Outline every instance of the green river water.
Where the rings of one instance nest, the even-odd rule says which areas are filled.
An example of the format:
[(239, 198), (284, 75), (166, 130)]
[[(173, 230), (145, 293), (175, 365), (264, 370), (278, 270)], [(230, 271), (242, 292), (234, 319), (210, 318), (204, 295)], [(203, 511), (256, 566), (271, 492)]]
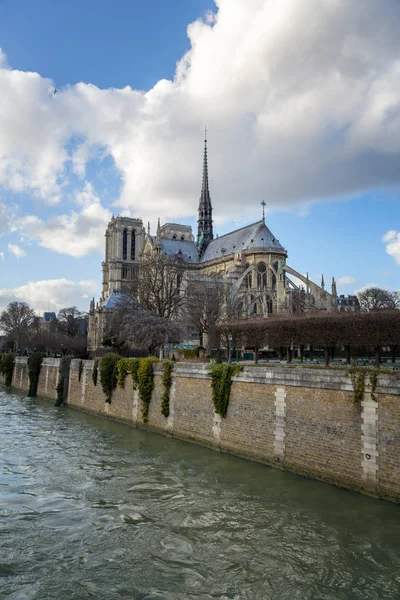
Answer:
[(21, 600), (103, 600), (220, 599), (279, 600), (400, 599), (400, 507), (288, 473), (64, 408), (55, 408), (49, 401), (29, 399), (0, 390), (0, 597)]

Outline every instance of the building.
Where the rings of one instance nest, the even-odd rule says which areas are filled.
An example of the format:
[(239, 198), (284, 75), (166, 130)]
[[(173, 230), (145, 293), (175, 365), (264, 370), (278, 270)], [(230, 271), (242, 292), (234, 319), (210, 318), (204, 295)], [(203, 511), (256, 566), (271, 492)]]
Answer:
[(357, 296), (351, 295), (346, 296), (341, 294), (337, 299), (338, 312), (354, 312), (360, 310), (360, 305)]
[(333, 277), (330, 293), (325, 287), (323, 275), (320, 286), (287, 264), (288, 252), (266, 225), (264, 211), (265, 203), (262, 202), (263, 212), (262, 219), (219, 237), (214, 235), (212, 214), (213, 210), (209, 186), (207, 143), (205, 139), (201, 192), (198, 209), (198, 228), (196, 241), (190, 226), (174, 223), (158, 224), (156, 234), (151, 236), (149, 225), (146, 232), (141, 218), (113, 217), (105, 233), (105, 259), (102, 264), (103, 279), (101, 300), (96, 304), (92, 299), (89, 315), (88, 348), (91, 352), (100, 346), (106, 334), (110, 317), (126, 287), (137, 281), (141, 261), (144, 255), (159, 252), (164, 256), (184, 260), (191, 278), (199, 278), (220, 276), (226, 283), (230, 299), (237, 315), (243, 318), (256, 316), (263, 317), (280, 314), (291, 314), (316, 310), (329, 312), (337, 310), (336, 284)]

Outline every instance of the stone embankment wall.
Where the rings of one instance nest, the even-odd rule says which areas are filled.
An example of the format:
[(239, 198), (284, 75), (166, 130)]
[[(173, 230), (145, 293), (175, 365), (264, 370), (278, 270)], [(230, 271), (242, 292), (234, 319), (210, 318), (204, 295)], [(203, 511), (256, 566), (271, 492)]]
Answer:
[[(233, 381), (228, 411), (225, 420), (215, 413), (213, 407), (208, 365), (181, 363), (175, 365), (170, 393), (170, 416), (166, 419), (161, 413), (161, 398), (163, 390), (161, 365), (154, 364), (155, 386), (150, 405), (147, 425), (143, 424), (141, 402), (129, 376), (125, 379), (125, 386), (114, 391), (111, 404), (106, 403), (99, 376), (96, 387), (92, 380), (93, 361), (83, 361), (83, 370), (79, 380), (79, 360), (72, 360), (70, 370), (68, 404), (73, 407), (194, 442), (345, 487), (400, 502), (400, 382), (389, 375), (380, 375), (373, 400), (367, 378), (362, 404), (354, 404), (352, 384), (343, 371), (282, 367), (246, 367)], [(52, 399), (56, 397), (55, 389), (58, 381), (59, 359), (46, 359), (43, 364), (40, 377), (38, 394)], [(16, 360), (12, 384), (23, 391), (29, 389), (26, 359)]]

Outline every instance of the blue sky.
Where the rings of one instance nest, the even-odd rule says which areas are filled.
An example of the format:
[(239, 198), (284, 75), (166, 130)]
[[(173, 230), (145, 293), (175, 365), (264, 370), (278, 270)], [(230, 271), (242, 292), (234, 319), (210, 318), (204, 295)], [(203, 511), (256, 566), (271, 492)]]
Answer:
[(200, 190), (204, 124), (208, 124), (210, 184), (217, 232), (223, 233), (261, 217), (260, 201), (267, 201), (267, 224), (288, 251), (290, 266), (319, 282), (323, 272), (327, 281), (336, 276), (339, 293), (349, 294), (369, 284), (400, 290), (400, 131), (399, 70), (396, 62), (400, 49), (396, 27), (400, 13), (398, 2), (387, 0), (387, 10), (379, 12), (373, 0), (367, 0), (362, 9), (356, 0), (327, 3), (323, 0), (289, 1), (267, 0), (176, 0), (141, 3), (130, 0), (93, 0), (61, 2), (46, 0), (0, 0), (0, 269), (0, 309), (13, 299), (26, 300), (39, 312), (73, 304), (87, 310), (90, 296), (99, 297), (104, 228), (112, 213), (139, 216), (154, 229), (157, 217), (196, 225), (196, 209)]

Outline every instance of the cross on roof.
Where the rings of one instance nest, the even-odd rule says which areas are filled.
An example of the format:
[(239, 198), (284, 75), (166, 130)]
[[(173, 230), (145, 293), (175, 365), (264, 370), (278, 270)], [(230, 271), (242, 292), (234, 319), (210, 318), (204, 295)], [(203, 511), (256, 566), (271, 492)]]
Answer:
[(263, 221), (265, 221), (265, 208), (266, 204), (264, 200), (261, 203), (261, 204), (263, 208)]

